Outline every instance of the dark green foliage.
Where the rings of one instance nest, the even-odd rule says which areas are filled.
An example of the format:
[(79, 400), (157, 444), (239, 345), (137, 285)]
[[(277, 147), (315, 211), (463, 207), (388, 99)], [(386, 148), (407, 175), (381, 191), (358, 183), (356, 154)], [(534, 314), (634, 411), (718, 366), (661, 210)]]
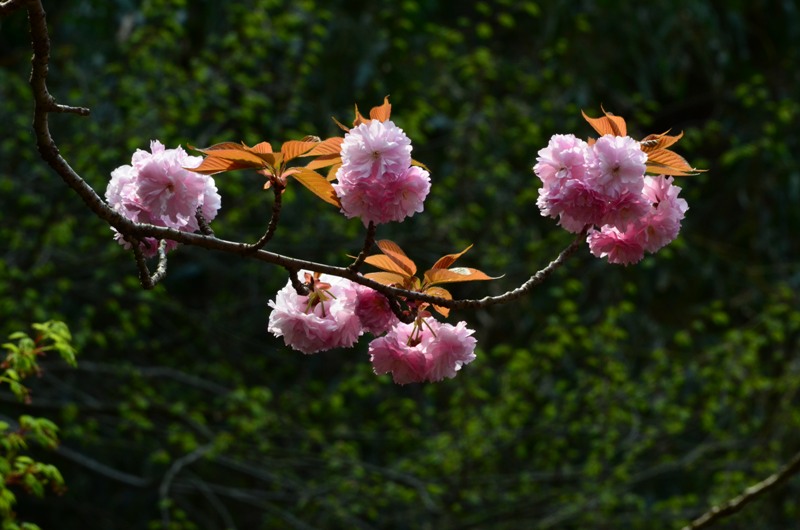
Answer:
[[(52, 130), (64, 157), (102, 194), (111, 171), (156, 137), (170, 147), (240, 140), (249, 143), (339, 134), (330, 116), (348, 122), (355, 102), (364, 111), (391, 95), (393, 118), (414, 140), (414, 157), (432, 169), (433, 188), (423, 215), (379, 230), (378, 237), (395, 240), (419, 264), (476, 244), (459, 262), (505, 279), (452, 289), (456, 295), (479, 296), (508, 288), (548, 263), (571, 239), (535, 208), (538, 186), (530, 167), (552, 133), (592, 134), (579, 109), (598, 116), (600, 107), (626, 117), (632, 135), (685, 130), (677, 150), (707, 174), (679, 180), (690, 206), (681, 240), (635, 267), (617, 268), (581, 253), (533, 296), (490, 311), (454, 313), (477, 329), (480, 357), (451, 382), (401, 388), (371, 373), (365, 348), (307, 356), (290, 351), (266, 333), (267, 301), (287, 279), (279, 269), (193, 249), (171, 254), (167, 281), (151, 293), (138, 288), (133, 260), (37, 157), (31, 131), (26, 18), (21, 12), (0, 20), (0, 209), (0, 317), (5, 333), (51, 317), (67, 321), (85, 359), (75, 371), (48, 364), (41, 379), (31, 384), (33, 409), (61, 425), (65, 449), (58, 463), (69, 489), (63, 497), (23, 502), (19, 512), (44, 528), (675, 528), (775, 471), (798, 449), (798, 314), (800, 195), (798, 120), (800, 16), (791, 3), (690, 1), (612, 2), (280, 1), (74, 0), (46, 3), (52, 35), (51, 90), (61, 103), (91, 107), (92, 117), (52, 116)], [(361, 223), (346, 219), (299, 186), (289, 187), (281, 225), (269, 249), (341, 265), (360, 248)], [(254, 242), (266, 228), (272, 197), (252, 171), (217, 177), (224, 205), (213, 227), (220, 237)], [(799, 518), (795, 480), (719, 527), (789, 529)]]

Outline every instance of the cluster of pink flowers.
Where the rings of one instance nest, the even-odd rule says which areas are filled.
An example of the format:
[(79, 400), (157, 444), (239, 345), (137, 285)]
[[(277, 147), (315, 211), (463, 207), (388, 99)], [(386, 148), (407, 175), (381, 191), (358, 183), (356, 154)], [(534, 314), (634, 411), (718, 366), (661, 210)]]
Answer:
[(463, 365), (468, 364), (476, 358), (474, 351), (477, 341), (471, 335), (475, 332), (466, 327), (466, 323), (462, 321), (455, 326), (437, 321), (431, 317), (420, 319), (411, 324), (398, 323), (387, 334), (372, 341), (369, 350), (375, 373), (379, 375), (391, 373), (395, 383), (402, 384), (427, 381), (432, 382), (440, 381), (446, 378), (454, 378)]
[(423, 203), (430, 190), (430, 178), (428, 172), (417, 166), (412, 165), (410, 141), (406, 134), (391, 121), (381, 121), (374, 119), (350, 130), (345, 136), (341, 149), (342, 165), (338, 171), (334, 188), (342, 206), (342, 211), (348, 218), (360, 217), (365, 226), (371, 222), (378, 224), (401, 220), (423, 211)]
[(369, 351), (374, 372), (379, 375), (390, 373), (397, 384), (440, 381), (445, 378), (453, 378), (461, 367), (475, 359), (476, 341), (471, 335), (475, 332), (467, 328), (464, 321), (454, 326), (436, 321), (433, 317), (420, 318), (411, 324), (402, 323), (392, 312), (387, 298), (375, 291), (342, 278), (322, 274), (314, 281), (319, 287), (307, 295), (299, 295), (289, 281), (269, 303), (272, 310), (269, 319), (268, 330), (276, 336), (283, 337), (285, 345), (307, 354), (354, 345), (362, 334), (367, 332), (377, 337), (370, 342)]
[[(221, 198), (217, 191), (213, 178), (183, 169), (197, 167), (203, 158), (190, 156), (181, 148), (167, 149), (157, 140), (153, 140), (150, 152), (138, 150), (133, 154), (131, 165), (124, 165), (113, 170), (106, 192), (106, 199), (115, 211), (132, 221), (177, 229), (182, 231), (193, 232), (199, 229), (196, 214), (199, 208), (205, 220), (210, 221), (215, 218), (221, 204)], [(142, 248), (146, 256), (153, 256), (157, 251), (157, 241), (148, 237)], [(116, 239), (127, 248), (131, 245), (117, 234)], [(177, 243), (168, 241), (167, 250), (174, 249)]]
[(594, 256), (607, 258), (611, 263), (630, 264), (641, 260), (646, 252), (655, 252), (676, 238), (680, 229), (680, 223), (688, 207), (685, 200), (678, 198), (679, 188), (673, 184), (673, 178), (663, 176), (653, 177), (645, 176), (647, 154), (641, 150), (639, 142), (627, 136), (604, 135), (591, 145), (573, 135), (554, 135), (546, 148), (539, 151), (534, 171), (543, 183), (537, 203), (543, 215), (559, 219), (559, 224), (570, 232), (579, 233), (590, 226), (587, 241)]

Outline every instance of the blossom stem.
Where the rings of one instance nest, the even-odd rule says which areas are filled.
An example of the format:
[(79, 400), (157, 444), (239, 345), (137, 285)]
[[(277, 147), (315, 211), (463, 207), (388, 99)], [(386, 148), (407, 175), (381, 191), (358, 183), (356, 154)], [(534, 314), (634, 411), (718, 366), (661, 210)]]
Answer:
[(140, 283), (144, 288), (149, 290), (154, 288), (167, 274), (167, 258), (166, 251), (167, 241), (162, 239), (159, 243), (158, 254), (159, 259), (156, 270), (152, 275), (147, 265), (145, 257), (141, 247), (142, 242), (135, 239), (131, 241), (132, 250), (134, 254), (139, 272)]
[(202, 212), (202, 208), (198, 206), (195, 216), (198, 222), (198, 225), (201, 233), (205, 235), (213, 236), (215, 235), (212, 228), (209, 225)]
[(299, 279), (297, 275), (299, 273), (299, 269), (287, 268), (289, 275), (290, 282), (293, 287), (298, 295), (303, 296), (308, 295), (310, 291), (307, 286), (302, 283)]
[(257, 242), (249, 246), (251, 250), (258, 250), (264, 247), (273, 236), (277, 228), (282, 207), (282, 198), (283, 186), (281, 186), (277, 178), (273, 184), (272, 188), (274, 195), (274, 199), (271, 216), (266, 232), (262, 236)]
[(363, 247), (361, 251), (353, 263), (348, 268), (349, 271), (356, 273), (367, 257), (368, 253), (374, 244), (376, 231), (376, 226), (374, 222), (370, 221), (368, 225)]

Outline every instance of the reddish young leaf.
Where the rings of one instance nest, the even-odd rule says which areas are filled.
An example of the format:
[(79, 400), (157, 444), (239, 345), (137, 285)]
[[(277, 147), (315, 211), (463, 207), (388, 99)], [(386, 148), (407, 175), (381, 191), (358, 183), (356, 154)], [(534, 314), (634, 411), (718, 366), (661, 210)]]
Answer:
[(323, 155), (315, 158), (308, 163), (305, 167), (312, 170), (328, 167), (338, 164), (341, 165), (341, 157), (337, 155)]
[(251, 151), (260, 155), (273, 153), (272, 147), (270, 143), (266, 142), (261, 142), (250, 148), (246, 148)]
[(649, 153), (646, 165), (646, 172), (653, 174), (660, 174), (678, 176), (687, 176), (696, 174), (706, 171), (691, 167), (683, 157), (672, 151), (665, 149), (660, 149)]
[(420, 167), (426, 171), (430, 172), (429, 168), (424, 164), (415, 160), (414, 161), (412, 158), (411, 165)]
[(320, 174), (305, 168), (294, 168), (298, 170), (290, 176), (294, 178), (313, 193), (329, 204), (341, 208), (341, 203), (336, 195), (332, 185)]
[(365, 119), (363, 115), (361, 115), (358, 109), (357, 105), (355, 105), (355, 118), (353, 123), (353, 127), (356, 127), (364, 123), (367, 123), (372, 120), (366, 118)]
[(468, 247), (459, 253), (455, 254), (450, 254), (442, 257), (433, 265), (431, 269), (446, 269), (450, 267), (455, 261), (465, 253), (472, 248), (473, 245), (469, 245)]
[(407, 278), (401, 274), (397, 274), (392, 272), (375, 272), (365, 274), (364, 276), (379, 283), (390, 286), (403, 286)]
[(341, 161), (330, 168), (326, 177), (328, 181), (333, 181), (337, 179), (338, 172), (342, 165)]
[(426, 285), (433, 285), (443, 283), (449, 283), (473, 281), (491, 280), (498, 279), (489, 276), (482, 272), (476, 269), (463, 267), (457, 267), (449, 269), (431, 269), (425, 272), (424, 276)]
[(336, 124), (339, 128), (346, 132), (349, 132), (350, 128), (346, 126), (340, 122), (334, 117), (331, 117), (331, 118)]
[(660, 134), (651, 134), (647, 136), (640, 141), (640, 147), (643, 152), (648, 153), (660, 149), (665, 149), (674, 144), (682, 138), (683, 132), (676, 136), (671, 136), (667, 135), (668, 131)]
[(284, 162), (288, 162), (290, 160), (299, 156), (308, 156), (307, 152), (315, 146), (318, 142), (302, 141), (291, 140), (282, 144), (281, 148), (281, 152), (283, 156)]
[(308, 156), (339, 155), (341, 150), (341, 145), (344, 140), (344, 137), (331, 137), (319, 143), (312, 149), (305, 154)]
[(209, 157), (215, 157), (237, 162), (251, 162), (254, 167), (261, 167), (274, 164), (275, 156), (271, 151), (268, 143), (263, 142), (252, 148), (245, 145), (227, 142), (204, 149), (194, 148), (196, 150), (204, 153)]
[[(438, 287), (429, 287), (423, 292), (426, 294), (450, 300), (452, 300), (452, 294), (444, 288)], [(450, 309), (433, 304), (433, 308), (445, 318), (449, 316)]]
[(376, 254), (367, 257), (365, 260), (366, 263), (387, 272), (394, 273), (405, 279), (413, 276), (413, 273), (409, 273), (406, 269), (401, 266), (389, 257), (382, 254)]
[(388, 100), (389, 95), (384, 98), (384, 103), (380, 106), (375, 107), (371, 109), (369, 114), (371, 119), (375, 119), (381, 122), (384, 122), (390, 119), (391, 111), (391, 105)]
[(616, 136), (627, 136), (627, 130), (625, 120), (621, 117), (617, 116), (605, 111), (601, 106), (601, 110), (603, 110), (604, 116), (600, 118), (591, 118), (581, 111), (583, 118), (601, 135), (610, 134)]
[(221, 142), (223, 143), (216, 144), (206, 148), (198, 148), (187, 144), (187, 147), (193, 150), (198, 151), (204, 153), (208, 153), (212, 151), (221, 150), (244, 150), (244, 146), (242, 144), (233, 142)]
[(411, 276), (415, 274), (417, 269), (415, 263), (409, 259), (399, 246), (390, 240), (379, 240), (375, 243), (382, 252), (396, 263)]
[(254, 169), (264, 167), (263, 163), (256, 165), (250, 162), (238, 162), (216, 157), (206, 156), (200, 165), (194, 168), (183, 168), (189, 171), (207, 175), (213, 175), (218, 173), (243, 169)]

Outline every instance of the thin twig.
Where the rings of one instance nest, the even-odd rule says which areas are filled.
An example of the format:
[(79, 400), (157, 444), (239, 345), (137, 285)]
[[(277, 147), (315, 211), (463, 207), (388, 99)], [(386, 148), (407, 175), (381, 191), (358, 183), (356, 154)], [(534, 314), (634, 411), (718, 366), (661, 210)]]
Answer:
[[(224, 240), (211, 235), (189, 233), (170, 228), (132, 222), (112, 209), (79, 174), (75, 172), (61, 155), (49, 131), (48, 112), (75, 112), (88, 115), (88, 109), (57, 105), (48, 92), (46, 84), (50, 47), (44, 11), (40, 0), (29, 0), (28, 7), (32, 40), (34, 53), (31, 80), (35, 102), (34, 123), (38, 149), (42, 158), (82, 199), (96, 216), (108, 223), (127, 239), (141, 239), (149, 237), (161, 240), (170, 240), (186, 245), (224, 252), (263, 261), (294, 271), (304, 269), (345, 278), (380, 292), (389, 298), (421, 301), (452, 309), (465, 308), (480, 308), (509, 302), (524, 295), (540, 284), (574, 252), (585, 237), (585, 233), (581, 234), (546, 267), (533, 275), (523, 285), (497, 296), (471, 300), (450, 300), (421, 293), (384, 285), (366, 278), (347, 268), (328, 265), (269, 252), (244, 243)], [(22, 4), (8, 0), (3, 5), (9, 9)]]
[(0, 1), (0, 15), (6, 15), (20, 8), (24, 7), (28, 0), (6, 0), (4, 1)]
[(275, 182), (272, 187), (274, 195), (274, 199), (270, 221), (266, 231), (256, 243), (248, 246), (251, 250), (258, 250), (264, 247), (269, 240), (273, 237), (278, 225), (279, 220), (282, 207), (282, 194), (284, 188)]
[(154, 480), (133, 475), (113, 468), (79, 452), (60, 445), (57, 450), (57, 453), (74, 462), (102, 476), (127, 485), (139, 488), (145, 488), (150, 486)]
[(376, 231), (376, 225), (371, 220), (368, 225), (362, 249), (353, 263), (348, 268), (351, 272), (356, 273), (367, 257), (369, 252), (374, 244)]
[(174, 368), (158, 366), (145, 366), (129, 364), (96, 362), (83, 360), (75, 367), (71, 367), (60, 361), (44, 361), (40, 363), (40, 367), (47, 372), (66, 370), (99, 374), (110, 374), (134, 377), (171, 379), (179, 383), (222, 396), (229, 394), (230, 389), (213, 381)]
[(158, 264), (155, 272), (151, 275), (145, 257), (141, 248), (141, 243), (134, 240), (131, 244), (139, 272), (139, 277), (141, 285), (148, 290), (152, 289), (166, 276), (167, 270), (166, 240), (161, 240), (158, 249)]
[(209, 225), (202, 212), (202, 207), (198, 207), (195, 215), (198, 225), (200, 232), (205, 235), (211, 236), (215, 236), (213, 229)]
[(738, 512), (748, 504), (785, 482), (800, 471), (800, 452), (798, 452), (786, 465), (777, 472), (760, 482), (747, 488), (738, 496), (720, 505), (713, 507), (707, 512), (687, 525), (681, 530), (697, 530), (708, 527), (722, 519)]
[(180, 471), (187, 466), (195, 462), (201, 458), (213, 448), (213, 444), (207, 444), (197, 448), (193, 451), (174, 461), (164, 476), (159, 487), (159, 496), (161, 503), (162, 520), (165, 528), (169, 528), (170, 524), (169, 505), (168, 501), (170, 488), (173, 481)]
[(299, 296), (304, 296), (309, 294), (309, 289), (298, 277), (298, 270), (291, 268), (287, 268), (289, 275), (289, 280), (295, 291)]
[(191, 481), (189, 484), (193, 486), (202, 493), (206, 499), (223, 521), (225, 525), (225, 530), (238, 530), (231, 513), (230, 512), (212, 489), (208, 485), (206, 481), (200, 477), (187, 472), (186, 474), (191, 476)]

